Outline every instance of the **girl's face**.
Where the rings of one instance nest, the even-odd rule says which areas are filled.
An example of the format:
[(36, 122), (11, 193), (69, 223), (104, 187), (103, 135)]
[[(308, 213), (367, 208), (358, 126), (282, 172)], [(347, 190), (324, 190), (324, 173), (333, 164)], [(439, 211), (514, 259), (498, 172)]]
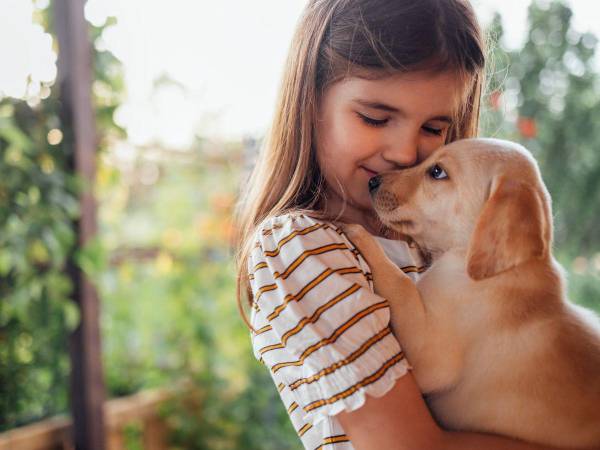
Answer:
[(378, 173), (417, 164), (445, 143), (449, 127), (464, 90), (464, 84), (454, 72), (433, 74), (425, 72), (410, 72), (382, 79), (374, 80), (352, 77), (337, 82), (327, 88), (320, 102), (315, 133), (317, 160), (322, 173), (327, 183), (326, 192), (328, 208), (339, 212), (344, 192), (347, 200), (345, 217), (362, 224), (360, 217), (373, 212), (368, 189), (368, 180)]

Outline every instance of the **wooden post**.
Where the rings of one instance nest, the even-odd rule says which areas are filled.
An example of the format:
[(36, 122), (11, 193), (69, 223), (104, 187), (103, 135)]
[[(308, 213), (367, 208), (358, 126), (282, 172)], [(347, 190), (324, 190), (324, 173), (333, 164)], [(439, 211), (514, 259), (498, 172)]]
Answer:
[(117, 428), (109, 430), (107, 434), (107, 450), (125, 450), (124, 429), (123, 427), (117, 427)]
[(149, 416), (143, 425), (143, 446), (144, 450), (166, 450), (168, 447), (167, 440), (168, 442), (168, 428), (163, 419), (155, 412)]
[[(80, 198), (81, 216), (77, 223), (79, 239), (77, 245), (82, 246), (96, 234), (96, 208), (92, 190), (95, 178), (96, 136), (94, 111), (91, 100), (92, 68), (92, 53), (87, 24), (84, 17), (84, 0), (53, 0), (55, 31), (59, 46), (57, 83), (60, 90), (62, 124), (66, 148), (73, 154), (73, 169), (86, 183), (85, 191)], [(97, 293), (90, 281), (76, 265), (70, 264), (70, 270), (74, 286), (74, 300), (80, 307), (81, 323), (69, 338), (71, 361), (70, 397), (73, 420), (73, 436), (76, 450), (105, 450), (103, 407), (105, 391), (101, 359), (101, 348), (99, 324), (99, 305)]]

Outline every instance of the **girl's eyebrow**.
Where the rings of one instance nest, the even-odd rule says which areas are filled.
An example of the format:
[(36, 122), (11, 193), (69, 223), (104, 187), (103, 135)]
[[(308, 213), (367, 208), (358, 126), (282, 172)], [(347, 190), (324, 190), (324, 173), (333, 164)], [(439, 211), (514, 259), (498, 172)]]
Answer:
[[(364, 100), (359, 98), (356, 98), (352, 100), (363, 106), (388, 112), (398, 113), (401, 115), (406, 115), (403, 111), (397, 108), (383, 103)], [(453, 121), (451, 117), (446, 115), (441, 115), (430, 118), (429, 120), (434, 120), (446, 122), (450, 125)]]

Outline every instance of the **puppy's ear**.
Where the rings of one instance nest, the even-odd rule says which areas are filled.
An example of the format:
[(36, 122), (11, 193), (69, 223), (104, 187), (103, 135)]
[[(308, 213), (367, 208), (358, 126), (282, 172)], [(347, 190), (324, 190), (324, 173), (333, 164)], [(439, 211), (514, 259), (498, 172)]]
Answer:
[(467, 272), (472, 279), (479, 280), (491, 277), (534, 258), (540, 258), (547, 254), (550, 244), (547, 240), (546, 230), (548, 226), (546, 214), (547, 210), (543, 205), (542, 197), (538, 194), (533, 186), (520, 181), (501, 176), (492, 185), (491, 194), (479, 216), (469, 247), (467, 255)]

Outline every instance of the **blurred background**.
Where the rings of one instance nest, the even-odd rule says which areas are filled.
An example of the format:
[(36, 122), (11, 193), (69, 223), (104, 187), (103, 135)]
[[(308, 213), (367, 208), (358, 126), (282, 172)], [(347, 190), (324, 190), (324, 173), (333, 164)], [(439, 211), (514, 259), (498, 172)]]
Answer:
[[(0, 448), (31, 448), (13, 444), (20, 430), (48, 444), (37, 448), (69, 448), (62, 433), (69, 418), (69, 336), (78, 326), (82, 317), (75, 301), (71, 261), (94, 282), (100, 303), (101, 360), (106, 398), (111, 405), (107, 448), (240, 449), (282, 450), (302, 448), (266, 368), (254, 360), (248, 332), (238, 313), (235, 297), (235, 273), (230, 245), (232, 207), (270, 121), (287, 48), (305, 0), (219, 1), (87, 0), (84, 14), (92, 46), (93, 76), (91, 95), (97, 133), (96, 181), (92, 188), (97, 201), (98, 233), (83, 246), (79, 247), (75, 222), (81, 213), (78, 197), (84, 183), (73, 168), (69, 137), (73, 131), (60, 113), (63, 102), (57, 88), (57, 40), (54, 5), (48, 0), (0, 0)], [(546, 1), (471, 1), (492, 42), (480, 135), (520, 141), (534, 153), (553, 198), (556, 236), (555, 254), (568, 273), (570, 299), (600, 313), (600, 58), (596, 55), (600, 24), (600, 5), (594, 0)]]

